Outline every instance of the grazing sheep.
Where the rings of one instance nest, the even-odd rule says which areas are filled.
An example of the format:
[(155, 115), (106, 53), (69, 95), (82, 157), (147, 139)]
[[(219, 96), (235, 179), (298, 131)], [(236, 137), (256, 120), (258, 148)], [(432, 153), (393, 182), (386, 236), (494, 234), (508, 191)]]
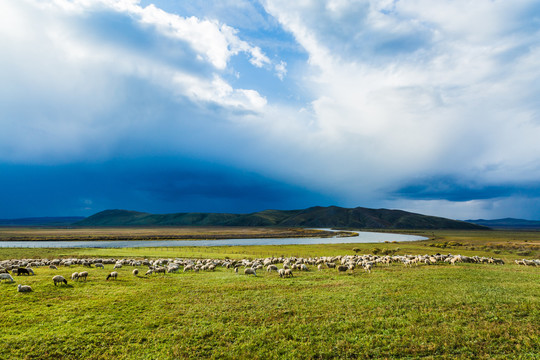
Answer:
[(338, 272), (347, 272), (345, 271), (349, 270), (349, 266), (343, 265), (341, 265), (337, 267)]
[(363, 267), (365, 271), (371, 273), (371, 271), (373, 264), (368, 262), (369, 263), (365, 263), (363, 266)]
[(74, 272), (73, 274), (72, 272), (71, 279), (71, 280), (78, 281), (79, 275), (79, 273), (78, 272)]
[(323, 264), (318, 264), (317, 268), (318, 268), (319, 271), (322, 271), (324, 267), (323, 268)]
[(165, 274), (166, 273), (166, 269), (163, 267), (159, 267), (155, 269), (154, 272), (154, 273), (158, 274), (156, 273), (160, 273)]
[(51, 269), (58, 270), (57, 267), (58, 266), (53, 265), (49, 265), (50, 270)]
[(17, 291), (20, 292), (32, 292), (32, 288), (28, 285), (23, 285), (19, 284), (17, 288)]
[(268, 265), (267, 268), (267, 272), (275, 271), (279, 271), (278, 270), (277, 266), (273, 265)]
[(58, 283), (62, 283), (67, 284), (67, 281), (64, 277), (60, 275), (57, 275), (52, 278), (54, 284), (56, 287)]
[(247, 268), (244, 270), (244, 274), (246, 275), (250, 275), (251, 274), (255, 276), (257, 276), (256, 271), (255, 269), (251, 268)]
[(299, 268), (301, 271), (309, 271), (308, 267), (304, 264), (301, 264)]
[(107, 276), (106, 280), (109, 280), (109, 278), (115, 279), (116, 281), (118, 274), (118, 273), (114, 271), (112, 272)]
[(113, 269), (118, 269), (122, 267), (122, 264), (118, 263), (114, 265)]
[(8, 273), (0, 273), (0, 280), (9, 280), (10, 282), (14, 282), (14, 280), (12, 276)]
[(30, 275), (30, 273), (28, 269), (24, 268), (18, 268), (17, 271), (17, 276), (20, 276), (22, 274), (26, 275)]
[(138, 276), (139, 272), (139, 270), (138, 269), (134, 269), (132, 272), (132, 273), (134, 276)]
[(150, 268), (145, 274), (145, 276), (148, 276), (152, 274), (153, 272), (152, 268), (151, 270)]
[(82, 279), (80, 278), (84, 279), (85, 283), (86, 282), (88, 274), (90, 274), (86, 271), (82, 271), (84, 272), (80, 272), (78, 276), (79, 279)]
[(283, 277), (293, 277), (293, 274), (292, 269), (286, 269), (285, 268)]
[(287, 277), (293, 277), (292, 269), (279, 269), (278, 273), (280, 277), (284, 278)]
[(100, 268), (104, 269), (104, 265), (101, 263), (96, 263), (94, 264), (96, 268)]

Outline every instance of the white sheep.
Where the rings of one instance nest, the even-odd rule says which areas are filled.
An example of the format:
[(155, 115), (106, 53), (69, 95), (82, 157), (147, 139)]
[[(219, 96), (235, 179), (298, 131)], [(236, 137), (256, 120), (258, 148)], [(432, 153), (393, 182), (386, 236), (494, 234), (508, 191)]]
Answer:
[(158, 267), (154, 269), (154, 273), (157, 273), (155, 274), (160, 273), (164, 274), (166, 273), (166, 269), (163, 267)]
[(106, 280), (109, 280), (107, 279), (111, 278), (116, 280), (118, 275), (118, 273), (114, 271), (112, 272), (107, 276)]
[(364, 271), (365, 270), (367, 272), (371, 273), (371, 271), (373, 264), (370, 262), (363, 264)]
[(58, 270), (57, 267), (58, 266), (53, 265), (49, 265), (50, 270), (51, 269)]
[(277, 266), (273, 265), (268, 265), (267, 268), (267, 272), (275, 271), (279, 271), (278, 270)]
[(72, 272), (71, 279), (71, 280), (78, 281), (79, 275), (79, 273), (78, 272), (74, 272), (73, 274)]
[(81, 279), (81, 278), (84, 279), (85, 283), (87, 279), (89, 273), (86, 271), (82, 271), (84, 272), (80, 272), (78, 275), (78, 278)]
[(194, 269), (194, 266), (191, 264), (187, 264), (189, 265), (185, 265), (183, 271), (184, 272), (189, 271)]
[(255, 269), (251, 268), (247, 268), (244, 270), (244, 274), (248, 275), (253, 274), (251, 275), (257, 276), (256, 271)]
[(284, 269), (284, 275), (282, 276), (287, 277), (293, 277), (293, 274), (292, 269)]
[(100, 268), (104, 269), (104, 265), (101, 263), (96, 263), (94, 264), (96, 268)]
[(122, 264), (118, 263), (116, 263), (113, 268), (113, 269), (117, 269), (122, 268)]
[(145, 276), (148, 276), (152, 274), (153, 272), (152, 268), (151, 270), (150, 268), (145, 274)]
[(10, 282), (14, 282), (14, 280), (12, 276), (8, 273), (0, 273), (0, 280), (9, 280)]
[(57, 275), (52, 278), (54, 284), (56, 287), (58, 283), (62, 283), (67, 284), (67, 281), (64, 277), (60, 275)]
[(284, 269), (279, 269), (278, 272), (279, 276), (283, 278), (286, 277), (291, 277), (293, 276), (292, 269), (288, 269), (282, 268)]
[(17, 291), (20, 292), (31, 292), (32, 290), (32, 288), (28, 285), (23, 285), (19, 284), (17, 288)]

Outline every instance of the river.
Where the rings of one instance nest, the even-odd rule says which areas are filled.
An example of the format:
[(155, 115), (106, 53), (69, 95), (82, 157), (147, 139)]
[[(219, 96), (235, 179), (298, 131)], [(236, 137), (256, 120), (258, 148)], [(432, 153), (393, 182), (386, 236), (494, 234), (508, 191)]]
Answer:
[(292, 245), (315, 244), (367, 243), (372, 243), (397, 242), (426, 240), (427, 238), (421, 236), (397, 234), (369, 232), (361, 232), (355, 231), (359, 235), (352, 237), (312, 238), (267, 238), (245, 239), (203, 240), (131, 240), (109, 241), (90, 241), (86, 240), (82, 241), (0, 241), (0, 248), (9, 248), (13, 247), (22, 248), (118, 248), (141, 247), (176, 247), (199, 246), (238, 246), (261, 245)]

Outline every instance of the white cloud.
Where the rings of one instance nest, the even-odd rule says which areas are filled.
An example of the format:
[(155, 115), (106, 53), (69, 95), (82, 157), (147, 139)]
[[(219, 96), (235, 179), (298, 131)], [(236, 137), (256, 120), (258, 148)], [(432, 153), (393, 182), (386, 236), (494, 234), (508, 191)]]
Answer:
[[(154, 6), (140, 7), (137, 1), (68, 1), (58, 0), (54, 2), (8, 1), (0, 3), (0, 74), (5, 86), (0, 87), (0, 121), (2, 125), (0, 136), (0, 159), (12, 161), (69, 161), (83, 157), (90, 151), (92, 156), (108, 156), (123, 138), (140, 127), (154, 125), (149, 131), (160, 138), (163, 118), (176, 118), (178, 114), (162, 115), (161, 119), (153, 117), (149, 110), (144, 121), (138, 123), (127, 120), (132, 110), (147, 102), (149, 108), (165, 105), (170, 108), (180, 107), (184, 98), (201, 107), (223, 107), (226, 111), (213, 114), (207, 118), (230, 119), (229, 112), (258, 112), (264, 108), (267, 100), (254, 89), (235, 88), (222, 76), (227, 74), (226, 66), (231, 56), (246, 52), (255, 66), (262, 66), (269, 61), (260, 49), (240, 40), (233, 29), (215, 21), (186, 18), (166, 13)], [(126, 28), (112, 29), (120, 33), (111, 34), (99, 29), (101, 15), (128, 24)], [(151, 48), (131, 44), (127, 39), (141, 35), (141, 31), (153, 37)], [(157, 93), (150, 98), (140, 98), (151, 89)], [(158, 44), (165, 37), (178, 42)], [(191, 54), (199, 56), (203, 64), (197, 64)]]
[(535, 2), (523, 1), (519, 3), (448, 1), (435, 5), (426, 1), (355, 1), (295, 2), (267, 0), (265, 6), (309, 53), (309, 60), (304, 87), (311, 89), (315, 99), (312, 103), (312, 116), (316, 128), (306, 129), (305, 136), (315, 144), (325, 143), (327, 148), (313, 155), (326, 170), (322, 176), (317, 168), (304, 169), (313, 176), (324, 177), (314, 182), (327, 182), (321, 188), (334, 185), (345, 199), (358, 203), (376, 196), (385, 197), (385, 189), (397, 188), (420, 177), (449, 175), (478, 180), (484, 184), (517, 184), (540, 179), (540, 141), (539, 104), (530, 99), (540, 96), (539, 31), (534, 29), (536, 22), (534, 12), (527, 11)]
[(281, 63), (275, 65), (275, 68), (276, 74), (280, 80), (283, 80), (287, 73), (287, 63), (283, 61), (279, 62)]
[[(247, 42), (243, 41), (236, 36), (237, 31), (229, 26), (222, 24), (215, 20), (201, 19), (193, 16), (185, 17), (169, 13), (151, 4), (145, 7), (139, 6), (139, 1), (133, 0), (76, 0), (72, 1), (64, 0), (57, 0), (53, 3), (58, 9), (79, 14), (95, 11), (112, 10), (130, 16), (143, 25), (154, 27), (163, 35), (189, 43), (192, 48), (218, 69), (225, 69), (230, 57), (244, 51), (251, 55), (250, 62), (259, 67), (270, 62), (268, 58), (263, 54), (260, 48), (251, 46)], [(42, 8), (57, 10), (49, 4), (41, 4)]]

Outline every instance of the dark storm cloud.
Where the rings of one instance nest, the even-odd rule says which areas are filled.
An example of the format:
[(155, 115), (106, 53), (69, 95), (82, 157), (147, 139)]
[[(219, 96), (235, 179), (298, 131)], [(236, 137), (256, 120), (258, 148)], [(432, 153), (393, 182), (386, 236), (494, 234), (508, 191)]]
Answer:
[(393, 192), (393, 195), (401, 198), (415, 200), (444, 200), (460, 202), (510, 197), (515, 196), (536, 198), (540, 196), (540, 184), (533, 183), (521, 184), (515, 184), (511, 183), (490, 185), (469, 180), (461, 179), (449, 176), (450, 177), (435, 177), (418, 180)]
[(298, 206), (306, 207), (321, 204), (330, 204), (329, 199), (304, 189), (268, 179), (255, 174), (218, 165), (188, 159), (156, 158), (146, 158), (115, 160), (102, 163), (93, 163), (51, 166), (19, 165), (0, 165), (0, 171), (3, 175), (0, 179), (0, 188), (3, 195), (0, 218), (10, 218), (34, 216), (90, 215), (102, 210), (118, 208), (159, 213), (190, 212), (227, 212), (246, 213), (271, 208), (294, 208)]

